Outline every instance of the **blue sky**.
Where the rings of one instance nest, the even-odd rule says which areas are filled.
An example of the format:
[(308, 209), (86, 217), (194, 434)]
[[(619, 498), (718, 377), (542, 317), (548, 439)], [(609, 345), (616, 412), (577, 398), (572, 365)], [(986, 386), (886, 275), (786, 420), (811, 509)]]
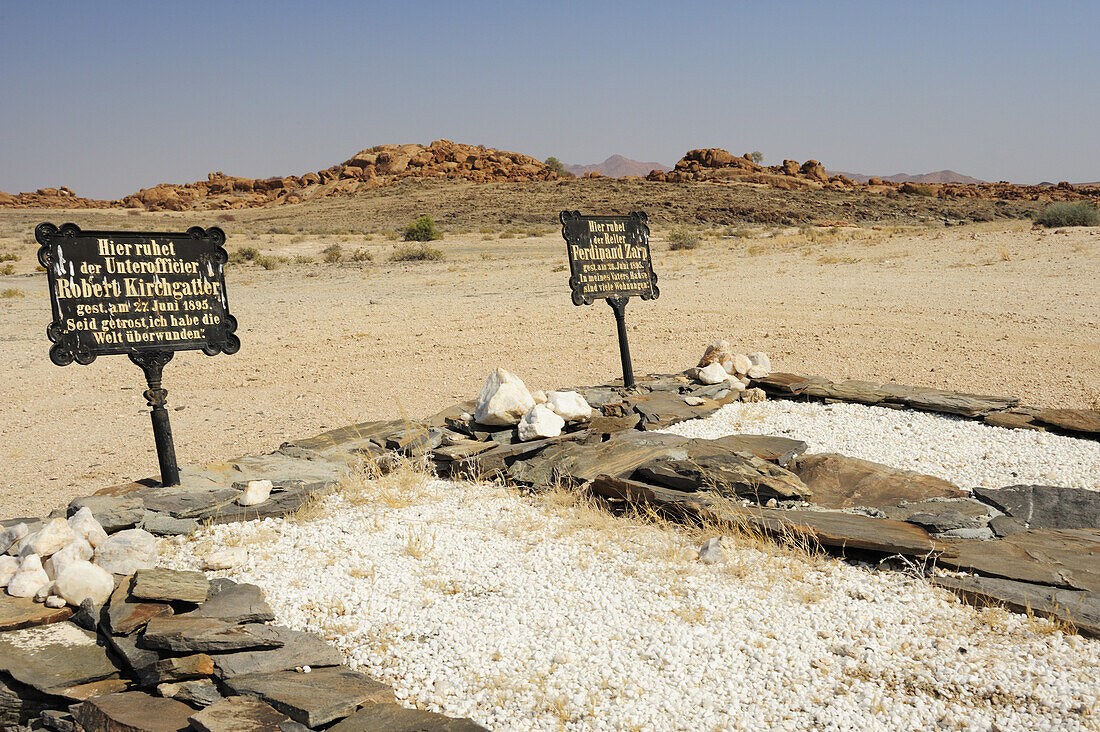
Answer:
[(201, 180), (211, 170), (252, 177), (318, 171), (372, 145), (451, 139), (581, 163), (597, 162), (612, 154), (672, 164), (689, 148), (718, 146), (737, 154), (760, 149), (768, 162), (816, 157), (832, 169), (878, 174), (952, 169), (986, 179), (1020, 182), (1100, 180), (1100, 60), (1096, 55), (1100, 2), (553, 2), (523, 3), (487, 2), (24, 2), (0, 0), (0, 190), (16, 192), (66, 184), (82, 195), (114, 198), (157, 183)]

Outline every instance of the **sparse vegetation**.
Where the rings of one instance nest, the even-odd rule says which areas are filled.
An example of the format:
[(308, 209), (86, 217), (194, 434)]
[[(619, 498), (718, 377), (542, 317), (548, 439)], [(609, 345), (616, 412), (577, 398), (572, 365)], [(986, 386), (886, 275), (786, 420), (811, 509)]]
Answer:
[(0, 275), (11, 275), (15, 273), (14, 264), (13, 266), (10, 262), (0, 266)]
[(327, 263), (339, 263), (343, 258), (343, 249), (339, 244), (333, 243), (321, 251), (323, 261)]
[(935, 197), (938, 192), (935, 186), (905, 182), (898, 189), (900, 193), (930, 197)]
[(13, 252), (2, 252), (0, 255), (0, 262), (19, 261), (21, 256)]
[(261, 254), (256, 247), (247, 246), (239, 249), (231, 253), (229, 257), (229, 263), (241, 264), (253, 261)]
[(350, 256), (350, 259), (355, 262), (372, 262), (373, 258), (372, 254), (364, 248), (360, 247), (355, 249)]
[(1036, 224), (1049, 228), (1072, 226), (1100, 226), (1100, 209), (1087, 201), (1078, 201), (1076, 202), (1058, 202), (1050, 204), (1037, 215), (1035, 219)]
[(553, 156), (549, 156), (544, 162), (547, 166), (549, 168), (560, 175), (566, 175), (567, 173), (563, 163), (557, 158)]
[(252, 263), (256, 264), (266, 270), (271, 270), (275, 269), (281, 264), (290, 261), (285, 258), (262, 254), (258, 254), (252, 259)]
[(0, 299), (4, 299), (21, 298), (26, 296), (21, 290), (13, 288), (7, 288), (0, 292)]
[(404, 233), (404, 241), (410, 241), (425, 242), (439, 240), (443, 238), (443, 234), (438, 230), (434, 221), (429, 215), (423, 215), (407, 226)]
[(390, 261), (396, 262), (419, 261), (442, 261), (445, 257), (444, 253), (441, 249), (422, 243), (414, 245), (404, 245), (397, 247), (390, 257)]
[(700, 237), (695, 233), (683, 228), (675, 228), (668, 234), (669, 248), (674, 251), (695, 249), (700, 245)]
[(764, 158), (763, 152), (758, 151), (753, 151), (750, 155), (754, 163), (761, 164)]

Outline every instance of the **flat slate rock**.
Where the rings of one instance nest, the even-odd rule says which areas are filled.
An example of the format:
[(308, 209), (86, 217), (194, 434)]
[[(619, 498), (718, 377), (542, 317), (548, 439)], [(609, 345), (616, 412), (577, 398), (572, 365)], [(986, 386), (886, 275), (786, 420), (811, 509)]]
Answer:
[(711, 490), (723, 495), (752, 499), (759, 503), (764, 503), (773, 498), (780, 500), (804, 500), (810, 497), (811, 491), (796, 475), (774, 464), (747, 453), (725, 453), (685, 459), (659, 459), (640, 466), (633, 473), (634, 479), (683, 491)]
[(827, 508), (874, 507), (895, 505), (904, 501), (918, 501), (936, 497), (965, 497), (967, 493), (950, 482), (934, 477), (833, 453), (816, 453), (798, 459), (791, 468), (812, 491), (811, 503)]
[(971, 418), (980, 417), (995, 411), (1004, 410), (1019, 404), (1019, 399), (1013, 398), (956, 393), (930, 389), (904, 397), (904, 403), (913, 409), (950, 414)]
[(951, 568), (977, 572), (984, 575), (1091, 592), (1100, 592), (1100, 530), (1028, 530), (990, 541), (942, 540), (953, 552), (938, 559), (941, 565)]
[(161, 656), (155, 651), (137, 646), (138, 640), (137, 635), (112, 635), (108, 633), (105, 637), (106, 642), (112, 651), (135, 675), (139, 675), (158, 661)]
[(1067, 487), (1028, 485), (1015, 485), (996, 489), (974, 487), (973, 495), (1034, 529), (1100, 529), (1100, 492)]
[(445, 427), (448, 419), (458, 419), (464, 414), (473, 414), (476, 408), (476, 400), (470, 400), (458, 403), (417, 422), (428, 426), (440, 428)]
[(84, 507), (88, 507), (92, 512), (93, 516), (102, 526), (108, 534), (134, 527), (143, 520), (145, 513), (144, 505), (141, 498), (130, 496), (110, 496), (94, 495), (75, 499), (70, 502), (67, 512), (70, 517)]
[(222, 678), (253, 673), (267, 673), (294, 669), (305, 666), (316, 668), (341, 665), (344, 661), (342, 654), (319, 637), (311, 633), (297, 631), (280, 626), (267, 626), (284, 645), (279, 648), (268, 650), (248, 651), (214, 655), (213, 660), (218, 676)]
[(236, 583), (227, 579), (216, 579), (211, 581), (209, 595), (206, 601), (195, 610), (181, 615), (181, 617), (215, 618), (229, 624), (254, 623), (264, 623), (275, 619), (274, 613), (264, 597), (262, 589), (256, 585), (247, 583)]
[(469, 458), (453, 461), (451, 465), (451, 475), (459, 475), (489, 477), (506, 473), (509, 467), (518, 460), (524, 459), (549, 447), (559, 443), (579, 440), (588, 436), (587, 430), (578, 432), (568, 433), (555, 437), (512, 444), (505, 444)]
[(167, 514), (176, 519), (197, 518), (215, 513), (218, 509), (235, 501), (238, 495), (237, 491), (229, 489), (192, 491), (175, 490), (162, 488), (155, 493), (144, 498), (145, 505), (149, 510)]
[(281, 647), (282, 642), (269, 626), (256, 624), (242, 625), (229, 624), (214, 618), (193, 617), (182, 615), (155, 618), (149, 621), (141, 638), (141, 645), (147, 648), (178, 653), (194, 653), (199, 652), (220, 653)]
[(102, 616), (109, 632), (116, 635), (128, 635), (140, 629), (153, 618), (173, 614), (172, 606), (163, 602), (144, 602), (130, 598), (130, 590), (133, 580), (132, 575), (121, 579), (115, 589)]
[(163, 658), (143, 670), (139, 675), (142, 686), (155, 686), (161, 684), (211, 677), (214, 672), (214, 666), (213, 659), (205, 653), (198, 653), (185, 656), (172, 656)]
[(291, 721), (289, 717), (258, 698), (250, 696), (236, 696), (221, 700), (192, 715), (190, 719), (192, 726), (201, 732), (262, 732), (279, 730), (281, 724)]
[(219, 701), (224, 698), (219, 691), (217, 685), (211, 679), (198, 679), (178, 682), (165, 683), (157, 685), (157, 691), (160, 696), (167, 698), (172, 698), (198, 708), (204, 708)]
[(751, 380), (751, 386), (763, 388), (765, 392), (772, 394), (791, 395), (800, 394), (807, 386), (813, 383), (831, 383), (821, 377), (805, 376), (782, 372), (774, 372), (765, 377)]
[(973, 498), (935, 498), (913, 502), (902, 502), (897, 505), (877, 507), (877, 511), (887, 518), (903, 521), (907, 521), (912, 515), (925, 514), (935, 515), (947, 512), (956, 512), (982, 523), (987, 523), (998, 513), (996, 509), (987, 504)]
[(262, 503), (250, 506), (241, 506), (235, 502), (220, 505), (198, 515), (199, 520), (208, 520), (216, 524), (239, 522), (268, 518), (279, 518), (295, 512), (304, 504), (318, 496), (326, 495), (332, 492), (338, 483), (334, 480), (308, 482), (298, 481), (282, 481), (274, 487), (269, 498)]
[(585, 443), (572, 442), (548, 448), (534, 457), (513, 464), (509, 472), (514, 480), (535, 485), (549, 485), (560, 478), (581, 484), (601, 475), (611, 475), (617, 477), (629, 477), (639, 466), (661, 458), (687, 459), (688, 454), (684, 446), (690, 439), (671, 434), (630, 431), (613, 436), (605, 442)]
[(127, 680), (119, 678), (110, 678), (63, 688), (53, 692), (58, 696), (71, 700), (82, 701), (97, 696), (125, 691), (131, 689), (131, 683)]
[(734, 434), (714, 439), (693, 439), (685, 444), (689, 457), (693, 458), (724, 453), (743, 452), (749, 453), (761, 459), (776, 463), (783, 467), (788, 467), (793, 460), (806, 452), (808, 444), (802, 441), (776, 436), (744, 434)]
[(787, 510), (756, 507), (717, 505), (704, 493), (691, 493), (608, 476), (599, 476), (589, 487), (597, 495), (672, 508), (700, 516), (746, 526), (786, 540), (794, 535), (807, 537), (826, 547), (841, 549), (849, 547), (891, 554), (922, 556), (942, 549), (922, 528), (905, 522), (834, 511)]
[(1069, 432), (1079, 433), (1084, 436), (1096, 437), (1100, 435), (1100, 410), (1064, 409), (1043, 409), (1035, 417), (1035, 421)]
[(110, 694), (89, 699), (76, 708), (74, 716), (86, 732), (182, 732), (191, 728), (189, 718), (194, 712), (192, 708), (176, 700), (153, 696), (142, 692), (132, 691), (122, 693)]
[(310, 438), (293, 441), (292, 445), (323, 452), (339, 451), (348, 452), (357, 447), (361, 447), (368, 443), (373, 442), (378, 445), (384, 445), (388, 436), (400, 430), (407, 424), (406, 419), (357, 423), (326, 432)]
[(450, 461), (465, 459), (479, 454), (498, 446), (498, 442), (490, 441), (464, 440), (448, 445), (441, 446), (433, 450), (433, 457), (439, 459)]
[(1047, 618), (1069, 622), (1081, 633), (1100, 638), (1100, 594), (1089, 592), (1054, 588), (1047, 586), (993, 577), (969, 576), (965, 577), (937, 577), (930, 579), (933, 584), (948, 589), (977, 606), (1002, 605), (1016, 612), (1031, 612)]
[(890, 393), (882, 388), (881, 384), (865, 381), (849, 380), (842, 382), (828, 382), (822, 381), (809, 383), (800, 392), (805, 395), (823, 399), (833, 399), (841, 401), (859, 403), (867, 405), (876, 405), (889, 398)]
[(168, 514), (152, 511), (146, 511), (139, 527), (157, 536), (163, 536), (190, 535), (198, 530), (200, 523), (195, 519), (177, 519)]
[(642, 417), (638, 428), (645, 430), (659, 430), (686, 420), (703, 418), (716, 412), (724, 403), (707, 399), (703, 405), (693, 406), (687, 404), (678, 393), (653, 393), (648, 395), (632, 397), (628, 400), (634, 411)]
[(66, 622), (39, 627), (28, 628), (0, 633), (0, 670), (5, 671), (18, 681), (45, 693), (61, 695), (65, 689), (118, 676), (118, 669), (109, 658), (105, 648), (97, 644), (96, 635)]
[(130, 590), (130, 597), (139, 600), (166, 601), (179, 601), (195, 603), (201, 603), (205, 601), (209, 592), (210, 582), (202, 572), (153, 568), (137, 570), (133, 578)]
[(48, 608), (43, 604), (34, 602), (29, 598), (19, 598), (13, 597), (0, 590), (0, 631), (14, 630), (55, 623), (67, 620), (73, 615), (73, 608), (67, 607), (56, 609)]
[(1026, 429), (1038, 431), (1046, 431), (1043, 427), (1035, 423), (1033, 416), (1010, 411), (996, 412), (985, 415), (983, 418), (984, 423), (991, 426), (1009, 429)]
[(224, 683), (235, 693), (256, 696), (301, 724), (314, 727), (352, 715), (360, 705), (394, 701), (393, 690), (388, 686), (358, 672), (342, 667), (317, 669), (307, 674), (294, 671), (249, 674), (227, 678)]
[(330, 732), (489, 732), (486, 728), (469, 719), (463, 718), (451, 718), (440, 714), (408, 708), (393, 703), (382, 703), (367, 706), (330, 728)]

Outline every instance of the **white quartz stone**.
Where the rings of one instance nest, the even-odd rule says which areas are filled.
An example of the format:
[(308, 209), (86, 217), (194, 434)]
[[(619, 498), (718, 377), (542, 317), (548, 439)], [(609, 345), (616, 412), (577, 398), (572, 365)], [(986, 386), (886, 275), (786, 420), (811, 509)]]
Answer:
[(547, 406), (567, 422), (585, 421), (591, 419), (593, 412), (592, 408), (581, 394), (574, 391), (551, 391), (546, 394)]
[(530, 409), (535, 405), (535, 401), (521, 379), (502, 368), (497, 368), (490, 374), (482, 388), (476, 401), (475, 419), (479, 424), (506, 426), (517, 424)]
[(68, 519), (68, 524), (75, 534), (82, 537), (94, 548), (107, 539), (107, 535), (101, 524), (95, 519), (89, 507), (84, 506)]
[(75, 560), (67, 565), (54, 582), (54, 592), (65, 600), (69, 605), (78, 606), (86, 599), (90, 598), (97, 607), (105, 603), (114, 590), (114, 579), (110, 572), (85, 560)]
[(261, 504), (268, 499), (273, 488), (273, 483), (268, 479), (248, 481), (245, 489), (239, 497), (237, 501), (240, 506), (249, 506)]
[(50, 583), (50, 579), (42, 567), (41, 558), (36, 554), (28, 554), (22, 561), (16, 573), (7, 584), (7, 593), (14, 597), (33, 598), (39, 590)]
[(95, 550), (94, 562), (109, 572), (122, 575), (132, 574), (139, 569), (147, 569), (155, 566), (158, 555), (156, 539), (153, 535), (142, 529), (127, 529), (112, 535)]
[(517, 427), (520, 440), (525, 441), (543, 438), (555, 437), (560, 435), (565, 425), (565, 420), (545, 405), (534, 405), (524, 416)]

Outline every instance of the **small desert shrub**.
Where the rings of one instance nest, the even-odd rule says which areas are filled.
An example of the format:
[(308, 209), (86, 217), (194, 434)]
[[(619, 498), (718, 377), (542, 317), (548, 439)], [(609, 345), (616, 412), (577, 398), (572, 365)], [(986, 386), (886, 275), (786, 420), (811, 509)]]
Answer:
[(907, 182), (901, 185), (898, 189), (900, 193), (930, 197), (936, 196), (938, 191), (934, 186)]
[(372, 254), (364, 248), (356, 248), (350, 257), (353, 262), (372, 262), (373, 258)]
[(396, 262), (417, 261), (442, 261), (445, 257), (444, 253), (441, 249), (422, 243), (414, 245), (403, 245), (397, 248), (390, 257), (390, 261)]
[(232, 214), (226, 213), (218, 216), (218, 220), (225, 222), (232, 222), (236, 220), (236, 217)]
[(13, 261), (19, 261), (20, 258), (19, 255), (13, 252), (4, 252), (0, 254), (0, 262)]
[(241, 264), (255, 260), (260, 254), (259, 250), (254, 247), (242, 247), (231, 254), (228, 260), (232, 263)]
[(253, 263), (267, 270), (272, 270), (278, 267), (283, 261), (283, 259), (278, 257), (263, 254), (259, 254), (252, 259)]
[(25, 295), (21, 290), (13, 288), (8, 288), (0, 292), (0, 298), (5, 299), (9, 299), (19, 297), (24, 297)]
[(1035, 223), (1045, 227), (1051, 228), (1067, 226), (1095, 226), (1100, 225), (1100, 210), (1088, 201), (1080, 201), (1076, 202), (1057, 202), (1048, 206), (1036, 216)]
[(338, 244), (334, 243), (325, 248), (321, 253), (325, 262), (328, 263), (339, 263), (343, 258), (343, 248)]
[(436, 228), (436, 224), (430, 216), (425, 215), (418, 218), (406, 227), (403, 237), (405, 241), (410, 241), (425, 242), (439, 240), (443, 238), (443, 234)]
[(698, 235), (683, 228), (676, 228), (668, 235), (669, 247), (672, 251), (696, 249), (700, 243), (700, 239)]
[(15, 270), (14, 265), (8, 263), (0, 266), (0, 275), (10, 275), (14, 274)]

